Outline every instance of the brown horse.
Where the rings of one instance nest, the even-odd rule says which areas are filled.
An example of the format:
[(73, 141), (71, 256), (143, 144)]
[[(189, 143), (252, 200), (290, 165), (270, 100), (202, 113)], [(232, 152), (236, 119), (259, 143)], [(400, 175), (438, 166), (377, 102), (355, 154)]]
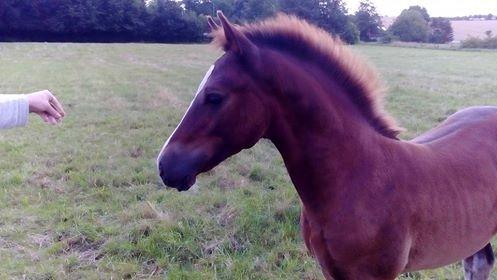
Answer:
[(238, 27), (231, 24), (220, 12), (221, 28), (210, 18), (214, 39), (225, 51), (205, 77), (191, 106), (159, 155), (158, 166), (164, 183), (181, 191), (189, 189), (198, 174), (209, 170), (230, 156), (253, 146), (262, 137), (270, 139), (281, 153), (290, 176), (303, 203), (301, 226), (305, 242), (312, 255), (316, 257), (327, 279), (392, 279), (405, 272), (440, 267), (463, 259), (466, 279), (487, 279), (494, 261), (489, 241), (497, 230), (497, 107), (474, 107), (456, 113), (436, 128), (409, 142), (397, 139), (398, 129), (380, 107), (381, 90), (375, 73), (336, 39), (319, 29), (294, 17), (282, 15), (260, 23)]

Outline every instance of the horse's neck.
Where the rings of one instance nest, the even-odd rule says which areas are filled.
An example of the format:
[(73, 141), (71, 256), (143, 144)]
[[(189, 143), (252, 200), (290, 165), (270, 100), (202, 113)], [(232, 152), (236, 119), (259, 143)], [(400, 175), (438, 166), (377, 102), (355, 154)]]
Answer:
[(310, 73), (310, 68), (304, 71), (294, 70), (293, 75), (300, 75), (292, 79), (292, 74), (286, 74), (286, 80), (291, 81), (301, 81), (284, 88), (279, 95), (278, 109), (274, 110), (272, 123), (270, 127), (268, 136), (281, 153), (291, 178), (306, 208), (312, 208), (317, 211), (326, 204), (330, 204), (342, 187), (345, 178), (349, 178), (370, 162), (373, 164), (381, 154), (382, 142), (386, 138), (378, 134), (359, 113), (352, 103), (347, 101), (345, 93), (339, 92), (341, 88), (330, 81), (316, 83), (320, 73)]

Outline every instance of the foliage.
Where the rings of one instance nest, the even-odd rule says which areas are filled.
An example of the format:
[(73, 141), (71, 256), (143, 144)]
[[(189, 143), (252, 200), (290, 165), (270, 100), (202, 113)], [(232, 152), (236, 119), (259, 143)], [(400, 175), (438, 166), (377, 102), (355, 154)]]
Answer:
[(376, 8), (370, 0), (366, 0), (361, 2), (358, 10), (355, 15), (355, 22), (360, 33), (360, 40), (367, 42), (373, 41), (380, 35), (381, 31), (381, 18), (377, 12)]
[(497, 16), (490, 13), (491, 14), (483, 15), (473, 15), (467, 16), (451, 17), (447, 19), (452, 20), (471, 20), (477, 18), (475, 19), (482, 20), (480, 19), (489, 20), (497, 20)]
[(279, 4), (281, 11), (288, 14), (292, 14), (312, 22), (317, 22), (320, 18), (320, 13), (321, 13), (319, 4), (319, 0), (279, 0)]
[(401, 14), (395, 21), (389, 29), (392, 33), (394, 35), (400, 38), (401, 41), (410, 42), (427, 42), (430, 34), (430, 28), (428, 23), (423, 16), (422, 13), (416, 10), (404, 10)]
[(321, 17), (317, 24), (333, 34), (337, 34), (341, 39), (348, 43), (353, 44), (359, 41), (359, 32), (356, 26), (353, 21), (353, 18), (347, 15), (347, 10), (343, 1), (344, 0), (329, 0), (325, 1), (321, 1)]
[(424, 19), (425, 21), (429, 22), (430, 20), (430, 16), (426, 8), (416, 5), (415, 6), (411, 6), (406, 10), (411, 11), (416, 11), (420, 13)]
[(277, 2), (273, 0), (208, 0), (210, 1), (202, 0), (183, 0), (186, 9), (194, 11), (198, 15), (206, 15), (215, 16), (215, 12), (218, 10), (222, 10), (225, 15), (232, 21), (237, 23), (250, 22), (269, 17), (275, 14), (278, 8)]
[(394, 41), (396, 41), (400, 40), (399, 38), (391, 33), (390, 30), (386, 30), (381, 32), (379, 42), (386, 44), (388, 44)]
[(238, 22), (251, 22), (269, 17), (275, 14), (278, 8), (277, 3), (273, 0), (234, 0), (232, 7), (231, 19)]
[(4, 0), (0, 5), (0, 14), (4, 15), (0, 20), (0, 39), (6, 40), (85, 41), (138, 41), (143, 40), (161, 42), (197, 42), (203, 40), (202, 36), (205, 25), (200, 17), (193, 13), (182, 8), (181, 3), (173, 0), (153, 0), (147, 5), (144, 0), (44, 0)]
[(205, 16), (214, 14), (216, 10), (221, 10), (233, 21), (237, 23), (251, 22), (269, 17), (280, 11), (295, 14), (339, 36), (346, 42), (354, 43), (358, 40), (357, 29), (348, 15), (343, 0), (195, 0), (153, 0), (149, 1), (141, 0), (1, 0), (0, 4), (0, 40), (53, 41), (95, 41), (100, 42), (131, 41), (172, 42), (199, 42), (207, 39), (202, 35), (208, 31)]
[(347, 15), (348, 13), (343, 0), (280, 0), (280, 10), (288, 14), (294, 14), (315, 24), (333, 34), (337, 35), (346, 42), (352, 44), (357, 42), (359, 38), (359, 33), (354, 23), (352, 18)]
[(412, 6), (402, 12), (389, 29), (392, 34), (398, 37), (401, 41), (408, 42), (427, 42), (441, 44), (451, 42), (454, 36), (450, 20), (443, 18), (430, 18), (426, 8), (418, 6)]
[(139, 35), (146, 24), (146, 8), (143, 0), (110, 0), (106, 1), (90, 0), (75, 1), (71, 0), (49, 0), (45, 1), (41, 0), (34, 1), (28, 0), (3, 0), (0, 11), (4, 16), (0, 18), (0, 36), (16, 39), (35, 40), (64, 40), (68, 39), (80, 41), (93, 40), (99, 41), (104, 40), (120, 41), (127, 38), (134, 39)]
[(436, 43), (440, 44), (447, 43), (453, 41), (454, 36), (453, 29), (449, 20), (444, 18), (432, 18), (430, 23), (431, 31), (429, 42), (432, 43)]
[(172, 0), (156, 0), (149, 6), (150, 14), (150, 22), (149, 27), (147, 30), (148, 38), (155, 38), (162, 42), (197, 42), (203, 40), (203, 28), (205, 24), (200, 19), (194, 12), (185, 10), (181, 7), (180, 3)]
[(489, 33), (487, 30), (486, 35), (488, 37), (484, 38), (474, 37), (472, 36), (462, 42), (461, 45), (462, 48), (476, 48), (493, 49), (497, 49), (497, 35), (493, 36), (491, 30)]
[(193, 0), (183, 0), (182, 2), (184, 5), (186, 10), (191, 11), (192, 11), (197, 14), (202, 15), (207, 15), (214, 16), (215, 14), (215, 9), (218, 8), (214, 6), (214, 2), (213, 1)]

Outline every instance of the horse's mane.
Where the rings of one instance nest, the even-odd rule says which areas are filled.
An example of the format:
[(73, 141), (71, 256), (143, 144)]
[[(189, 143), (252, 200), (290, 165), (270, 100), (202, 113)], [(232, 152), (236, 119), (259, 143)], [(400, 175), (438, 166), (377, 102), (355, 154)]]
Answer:
[[(257, 46), (270, 48), (287, 52), (303, 59), (314, 61), (335, 79), (349, 93), (349, 97), (364, 115), (371, 125), (382, 135), (395, 139), (400, 131), (393, 119), (383, 110), (382, 99), (384, 92), (384, 87), (380, 84), (377, 73), (368, 63), (345, 46), (340, 39), (332, 36), (323, 30), (293, 16), (279, 14), (275, 17), (258, 23), (236, 27)], [(214, 44), (226, 49), (227, 45), (224, 33), (221, 28), (212, 33)]]

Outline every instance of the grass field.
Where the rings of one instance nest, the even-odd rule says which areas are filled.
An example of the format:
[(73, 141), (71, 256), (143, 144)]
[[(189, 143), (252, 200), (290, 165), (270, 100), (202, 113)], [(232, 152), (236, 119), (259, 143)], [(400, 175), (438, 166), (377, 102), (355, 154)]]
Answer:
[[(279, 155), (270, 143), (263, 141), (251, 150), (242, 152), (199, 179), (197, 188), (185, 193), (162, 189), (156, 174), (155, 158), (163, 143), (179, 121), (205, 71), (219, 54), (208, 46), (117, 44), (106, 45), (82, 44), (0, 44), (0, 93), (20, 93), (49, 88), (61, 98), (69, 115), (61, 126), (52, 129), (33, 117), (28, 128), (0, 132), (0, 278), (37, 279), (118, 279), (126, 278), (189, 279), (323, 279), (313, 259), (308, 257), (299, 234), (299, 200), (289, 180)], [(354, 49), (375, 63), (390, 89), (386, 107), (408, 131), (401, 136), (410, 138), (426, 130), (460, 108), (480, 104), (497, 105), (497, 52), (472, 52), (398, 48), (375, 46), (359, 46)], [(407, 275), (401, 279), (462, 279), (459, 264), (437, 270)]]

